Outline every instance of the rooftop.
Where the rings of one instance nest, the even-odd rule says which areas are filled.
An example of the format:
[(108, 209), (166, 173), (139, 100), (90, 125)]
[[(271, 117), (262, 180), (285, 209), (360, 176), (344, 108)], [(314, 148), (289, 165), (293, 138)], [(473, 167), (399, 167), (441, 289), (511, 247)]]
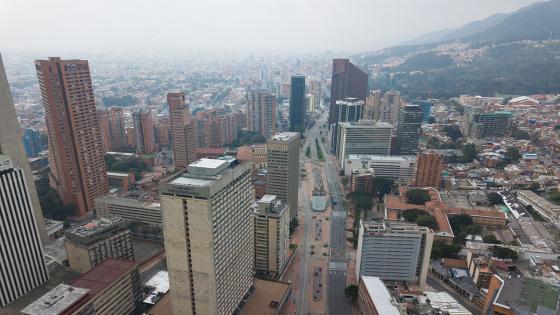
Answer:
[(71, 284), (75, 287), (89, 289), (92, 296), (94, 296), (112, 284), (116, 280), (123, 275), (137, 264), (131, 261), (112, 258), (107, 258), (106, 260), (89, 271), (84, 274)]
[(75, 287), (64, 284), (61, 284), (56, 287), (38, 299), (21, 311), (23, 314), (34, 315), (57, 315), (61, 313), (78, 301), (86, 297), (89, 289)]
[(254, 314), (267, 315), (273, 315), (277, 313), (278, 309), (288, 296), (291, 290), (291, 286), (289, 283), (269, 281), (270, 280), (256, 279), (255, 282), (255, 291), (248, 299), (246, 303), (241, 310), (240, 315), (250, 315)]
[(391, 296), (385, 285), (378, 277), (366, 276), (361, 276), (361, 281), (363, 281), (365, 287), (375, 307), (379, 314), (388, 315), (399, 315), (400, 313), (397, 307), (396, 308), (396, 303)]
[(92, 241), (96, 239), (93, 236), (99, 235), (112, 230), (122, 228), (126, 223), (119, 217), (115, 216), (113, 217), (104, 217), (98, 218), (76, 227), (70, 229), (65, 232), (66, 238), (71, 239), (77, 241)]
[(153, 288), (153, 290), (143, 301), (144, 303), (151, 304), (156, 304), (160, 300), (162, 296), (168, 292), (170, 287), (169, 280), (169, 275), (166, 270), (159, 271), (144, 284), (144, 286)]
[(432, 306), (441, 310), (446, 311), (451, 315), (472, 315), (472, 313), (459, 303), (451, 296), (446, 292), (436, 292), (426, 291), (425, 293), (429, 300)]
[(347, 160), (358, 159), (366, 160), (385, 161), (414, 161), (416, 160), (416, 156), (396, 156), (374, 155), (367, 155), (353, 154), (349, 154)]
[(299, 134), (296, 132), (283, 132), (275, 134), (271, 138), (271, 140), (278, 141), (287, 141), (292, 138), (295, 137), (299, 137)]

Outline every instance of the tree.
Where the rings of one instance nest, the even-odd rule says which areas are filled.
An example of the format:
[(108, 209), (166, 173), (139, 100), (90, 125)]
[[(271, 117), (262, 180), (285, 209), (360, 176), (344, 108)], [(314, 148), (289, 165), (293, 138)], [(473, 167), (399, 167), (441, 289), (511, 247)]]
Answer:
[(306, 154), (306, 157), (310, 158), (311, 154), (311, 149), (309, 144), (306, 149), (305, 156)]
[(474, 144), (470, 143), (468, 144), (466, 144), (463, 149), (463, 158), (465, 162), (472, 162), (476, 157), (478, 153)]
[(432, 137), (428, 139), (427, 143), (427, 147), (430, 149), (439, 149), (440, 147), (440, 140), (436, 137)]
[(350, 299), (352, 303), (355, 303), (357, 301), (358, 295), (358, 286), (354, 285), (349, 285), (349, 286), (345, 288), (345, 296)]
[(463, 227), (469, 226), (473, 224), (473, 221), (471, 216), (464, 214), (460, 214), (458, 215), (450, 216), (449, 219), (450, 224), (452, 228), (455, 233), (458, 233), (461, 229)]
[(374, 182), (374, 184), (376, 188), (380, 199), (384, 197), (384, 196), (392, 191), (395, 185), (395, 183), (392, 179), (381, 177), (375, 177)]
[(457, 254), (462, 248), (462, 246), (458, 244), (453, 244), (449, 245), (444, 242), (445, 241), (438, 240), (433, 242), (431, 256), (432, 259), (449, 258), (455, 258)]
[(429, 213), (423, 210), (419, 209), (412, 209), (404, 211), (403, 210), (402, 216), (406, 221), (411, 222), (416, 222), (417, 218), (423, 215), (429, 215)]
[(555, 131), (560, 131), (560, 125), (556, 125), (554, 128)]
[(517, 128), (514, 128), (512, 131), (512, 136), (514, 139), (521, 140), (527, 140), (530, 138), (529, 134), (525, 131), (521, 130)]
[(38, 197), (42, 210), (44, 217), (51, 219), (58, 220), (65, 220), (69, 216), (74, 214), (75, 210), (73, 206), (64, 205), (57, 191), (52, 188), (49, 184), (48, 177), (48, 169), (47, 169), (40, 173), (41, 178), (36, 183)]
[(372, 197), (371, 195), (363, 192), (353, 192), (349, 194), (348, 195), (348, 199), (349, 197), (352, 201), (356, 209), (364, 210), (368, 210), (372, 208), (373, 204)]
[(503, 199), (501, 195), (495, 192), (489, 192), (488, 194), (487, 192), (487, 197), (490, 203), (490, 204), (494, 205), (501, 204), (503, 203)]
[(519, 151), (518, 148), (514, 147), (508, 147), (505, 154), (507, 158), (513, 162), (517, 162), (522, 156)]
[(416, 224), (420, 226), (423, 226), (428, 227), (432, 229), (437, 229), (438, 226), (437, 221), (434, 216), (427, 214), (429, 215), (423, 215), (419, 216), (416, 220)]
[(501, 244), (501, 243), (496, 237), (494, 234), (487, 234), (483, 236), (483, 239), (485, 243), (496, 244)]
[(297, 227), (298, 227), (299, 223), (297, 218), (292, 218), (289, 225), (289, 231), (290, 235), (294, 232)]
[(463, 135), (460, 130), (459, 127), (460, 126), (452, 125), (448, 125), (443, 128), (444, 133), (445, 131), (447, 135), (453, 142), (462, 137), (463, 137)]
[(490, 248), (490, 252), (491, 251), (494, 257), (505, 259), (510, 259), (515, 260), (519, 257), (518, 256), (517, 252), (513, 250), (508, 248), (495, 245), (491, 247)]
[(424, 205), (425, 203), (431, 199), (427, 191), (422, 189), (409, 189), (406, 193), (406, 197), (408, 202), (412, 204), (420, 205)]

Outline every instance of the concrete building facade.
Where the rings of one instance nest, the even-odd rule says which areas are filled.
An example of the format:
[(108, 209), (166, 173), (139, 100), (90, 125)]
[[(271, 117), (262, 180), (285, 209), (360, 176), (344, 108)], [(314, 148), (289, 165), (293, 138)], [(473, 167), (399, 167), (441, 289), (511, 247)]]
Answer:
[(264, 137), (269, 138), (276, 133), (276, 120), (277, 104), (276, 97), (267, 90), (257, 89), (256, 90), (252, 90), (247, 93), (247, 100), (246, 115), (248, 130), (260, 133)]
[(160, 185), (164, 229), (165, 247), (170, 283), (171, 305), (172, 314), (232, 314), (240, 309), (248, 295), (253, 283), (254, 252), (253, 247), (253, 210), (254, 193), (250, 181), (251, 177), (250, 163), (246, 162), (239, 163), (237, 159), (201, 159), (188, 166), (186, 171), (172, 177)]
[(76, 206), (76, 215), (83, 217), (94, 208), (94, 199), (108, 192), (109, 189), (101, 137), (88, 61), (84, 60), (62, 60), (57, 57), (51, 57), (47, 60), (39, 60), (35, 61), (43, 105), (45, 109), (45, 118), (48, 132), (49, 156), (49, 176), (51, 186), (57, 190), (64, 204)]
[(148, 201), (144, 201), (133, 198), (128, 198), (109, 195), (105, 195), (95, 199), (95, 203), (96, 215), (99, 217), (110, 217), (117, 216), (129, 222), (140, 223), (152, 227), (163, 228), (162, 222), (161, 207), (160, 202)]
[(432, 229), (411, 224), (389, 221), (382, 223), (360, 222), (358, 245), (356, 261), (356, 278), (363, 276), (373, 276), (378, 277), (384, 281), (395, 281), (416, 282), (421, 286), (425, 285), (434, 235)]
[(361, 120), (357, 122), (345, 122), (339, 123), (339, 138), (336, 150), (338, 160), (341, 166), (345, 164), (345, 160), (350, 154), (375, 155), (389, 155), (391, 146), (391, 139), (393, 128), (391, 124), (383, 122), (375, 122), (367, 120)]
[(195, 127), (194, 127), (190, 111), (185, 100), (185, 94), (181, 92), (176, 93), (167, 93), (167, 101), (170, 113), (171, 129), (175, 167), (179, 169), (183, 169), (196, 160), (196, 154), (197, 140)]
[(267, 193), (276, 196), (281, 200), (289, 205), (290, 209), (290, 219), (297, 217), (298, 201), (299, 169), (299, 155), (301, 144), (299, 133), (293, 132), (284, 132), (275, 135), (267, 142), (267, 168), (268, 174)]
[(329, 112), (329, 125), (336, 124), (336, 101), (341, 100), (348, 97), (352, 97), (365, 102), (368, 91), (368, 77), (367, 73), (363, 71), (347, 59), (333, 59), (331, 86), (331, 96)]
[(1, 203), (0, 214), (0, 309), (48, 280), (49, 278), (38, 229), (35, 223), (36, 218), (33, 211), (33, 207), (25, 175), (21, 169), (13, 165), (12, 161), (8, 156), (0, 155), (0, 199)]
[(31, 170), (21, 139), (21, 135), (20, 128), (9, 85), (5, 71), (1, 55), (0, 56), (0, 117), (2, 117), (2, 122), (0, 125), (0, 154), (9, 156), (14, 166), (20, 168), (23, 172), (30, 197), (35, 223), (42, 241), (48, 240), (48, 236), (45, 227), (43, 216)]
[(265, 195), (254, 204), (254, 233), (255, 271), (257, 276), (262, 276), (271, 278), (276, 280), (282, 277), (286, 269), (288, 261), (289, 245), (289, 222), (290, 218), (289, 207), (274, 195)]
[(151, 111), (146, 111), (141, 110), (133, 112), (132, 116), (135, 134), (135, 142), (136, 152), (142, 154), (149, 154), (157, 152), (157, 146), (155, 142), (153, 123), (151, 113)]
[(64, 241), (70, 268), (81, 273), (85, 273), (101, 263), (108, 258), (119, 258), (132, 261), (134, 260), (134, 255), (132, 241), (132, 237), (127, 227), (126, 221), (118, 217), (111, 217), (109, 218), (99, 218), (65, 231), (65, 241)]
[(396, 144), (394, 150), (391, 150), (397, 155), (416, 155), (418, 151), (418, 145), (421, 135), (421, 127), (423, 115), (421, 107), (417, 105), (406, 105), (400, 109), (396, 138)]
[(350, 176), (355, 169), (361, 168), (365, 165), (375, 172), (375, 176), (392, 179), (398, 182), (407, 182), (413, 177), (413, 173), (415, 169), (416, 160), (416, 156), (394, 156), (372, 155), (367, 155), (351, 154), (345, 159), (344, 170), (345, 176)]

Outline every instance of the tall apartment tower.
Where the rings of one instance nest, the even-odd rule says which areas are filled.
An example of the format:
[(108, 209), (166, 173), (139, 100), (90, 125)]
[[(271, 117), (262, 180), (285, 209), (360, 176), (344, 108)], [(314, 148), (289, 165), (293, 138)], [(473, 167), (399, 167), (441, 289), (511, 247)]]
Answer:
[(418, 154), (417, 163), (413, 177), (413, 185), (420, 187), (430, 187), (438, 189), (440, 187), (441, 179), (441, 175), (443, 170), (444, 164), (444, 160), (442, 155), (434, 151), (426, 151)]
[(35, 62), (45, 113), (45, 117), (48, 133), (49, 155), (49, 174), (51, 186), (57, 190), (64, 204), (76, 206), (77, 211), (76, 215), (82, 217), (94, 209), (94, 198), (108, 193), (109, 187), (99, 124), (97, 117), (89, 66), (87, 60), (62, 60), (58, 57), (51, 57), (47, 60), (39, 60)]
[(247, 106), (246, 110), (248, 130), (260, 133), (264, 137), (269, 138), (276, 133), (276, 118), (277, 104), (276, 97), (267, 90), (258, 89), (252, 90), (247, 94)]
[(113, 107), (109, 109), (109, 121), (110, 141), (112, 150), (118, 150), (124, 146), (126, 146), (125, 121), (124, 120), (123, 109), (120, 107)]
[(399, 115), (399, 120), (397, 130), (397, 135), (394, 153), (397, 155), (416, 155), (418, 151), (418, 145), (421, 134), (421, 128), (423, 113), (421, 107), (417, 105), (407, 105), (401, 109)]
[(140, 110), (133, 113), (132, 116), (135, 133), (136, 153), (155, 153), (157, 148), (155, 141), (153, 123), (151, 115), (151, 111), (146, 111)]
[(190, 111), (185, 100), (185, 94), (181, 92), (176, 93), (167, 93), (167, 100), (169, 109), (171, 124), (175, 168), (183, 169), (196, 160), (196, 151), (197, 143), (196, 134)]
[(267, 166), (268, 174), (267, 193), (276, 196), (285, 203), (289, 204), (290, 210), (290, 219), (297, 218), (298, 200), (299, 168), (299, 154), (301, 143), (299, 134), (295, 132), (284, 132), (274, 135), (267, 143)]
[(290, 131), (304, 133), (305, 129), (305, 105), (306, 101), (305, 96), (305, 77), (300, 75), (295, 75), (291, 77), (290, 96), (289, 118), (290, 124)]
[(373, 90), (375, 91), (371, 91), (369, 95), (367, 96), (364, 108), (363, 117), (364, 119), (373, 120), (377, 121), (379, 116), (380, 116), (381, 98), (381, 91), (379, 90)]
[(107, 110), (102, 109), (98, 109), (97, 111), (97, 115), (101, 137), (102, 144), (104, 152), (107, 152), (112, 150), (111, 143), (110, 131), (109, 122), (109, 114)]
[(46, 241), (48, 237), (45, 227), (43, 216), (31, 170), (29, 164), (21, 139), (21, 133), (10, 89), (4, 68), (1, 55), (0, 56), (0, 116), (2, 121), (0, 124), (0, 154), (7, 155), (12, 159), (12, 163), (23, 171), (25, 178), (26, 184), (28, 188), (35, 219), (38, 230), (42, 241)]
[(384, 223), (360, 222), (359, 236), (356, 260), (356, 278), (358, 279), (362, 276), (375, 276), (384, 281), (396, 281), (417, 282), (421, 287), (425, 285), (434, 235), (430, 228), (418, 226), (414, 224), (387, 221)]
[(21, 169), (13, 165), (11, 159), (5, 155), (0, 155), (0, 198), (2, 206), (0, 212), (0, 309), (45, 282), (49, 277), (44, 258), (39, 232), (35, 222), (36, 218), (34, 212), (33, 206), (25, 175)]
[(160, 185), (167, 266), (169, 275), (172, 314), (208, 314), (229, 315), (237, 312), (253, 285), (253, 266), (254, 262), (253, 241), (253, 210), (254, 194), (251, 182), (251, 167), (249, 162), (240, 162), (235, 159), (200, 159), (189, 165), (185, 171), (172, 177)]
[(281, 278), (285, 271), (288, 262), (290, 213), (288, 205), (283, 202), (273, 195), (265, 195), (254, 204), (254, 231), (255, 271), (257, 275), (277, 279)]
[(377, 115), (376, 120), (387, 122), (394, 124), (398, 121), (399, 117), (399, 112), (401, 108), (401, 103), (400, 92), (391, 90), (384, 93), (382, 101), (381, 102), (379, 110)]
[(314, 103), (312, 107), (314, 108), (314, 109), (319, 107), (321, 102), (321, 81), (315, 78), (310, 78), (307, 82), (307, 92), (313, 95), (313, 101)]
[(368, 75), (363, 71), (348, 60), (350, 59), (333, 59), (331, 90), (331, 96), (329, 116), (329, 125), (336, 123), (336, 101), (341, 100), (348, 97), (352, 97), (365, 102), (368, 91)]

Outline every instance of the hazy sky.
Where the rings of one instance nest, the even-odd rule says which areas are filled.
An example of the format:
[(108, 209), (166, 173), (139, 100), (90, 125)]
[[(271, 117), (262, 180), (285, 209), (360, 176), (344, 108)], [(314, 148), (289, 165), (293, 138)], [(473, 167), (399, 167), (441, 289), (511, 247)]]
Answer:
[(393, 45), (421, 34), (440, 29), (458, 26), (487, 16), (497, 12), (509, 12), (536, 1), (532, 0), (200, 0), (0, 0), (0, 49), (98, 51), (109, 49), (130, 52), (139, 50), (213, 52), (321, 52), (329, 50), (355, 52), (373, 50)]

